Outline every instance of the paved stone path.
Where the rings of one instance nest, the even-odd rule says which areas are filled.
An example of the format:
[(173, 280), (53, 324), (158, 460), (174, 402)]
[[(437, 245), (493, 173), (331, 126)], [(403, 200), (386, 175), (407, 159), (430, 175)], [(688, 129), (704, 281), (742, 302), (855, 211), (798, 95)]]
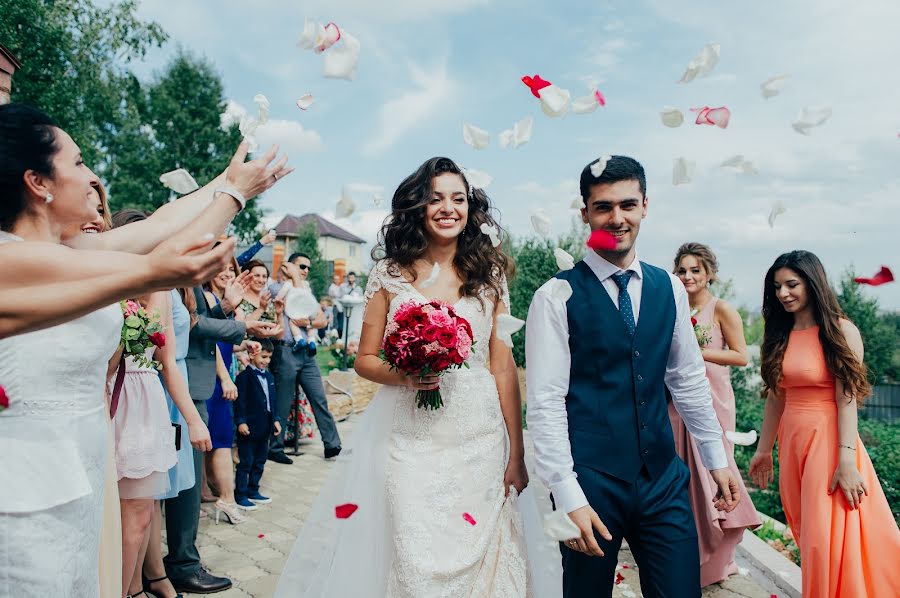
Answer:
[[(198, 535), (198, 545), (204, 565), (212, 572), (230, 577), (234, 583), (233, 589), (215, 595), (222, 598), (268, 598), (273, 595), (280, 573), (314, 499), (332, 464), (323, 460), (323, 445), (318, 441), (305, 444), (304, 455), (294, 458), (294, 464), (289, 466), (268, 462), (262, 482), (262, 493), (273, 498), (273, 502), (249, 513), (250, 521), (234, 527), (223, 520), (215, 526), (211, 505), (204, 505), (210, 516), (201, 520)], [(749, 577), (737, 575), (727, 581), (705, 589), (703, 593), (704, 598), (770, 598), (771, 593), (764, 590)], [(633, 568), (621, 569), (624, 579), (614, 592), (614, 596), (640, 596), (638, 573)], [(361, 417), (357, 415), (337, 426), (345, 443), (350, 439), (354, 422)], [(628, 549), (623, 549), (619, 556), (620, 563), (634, 563)]]

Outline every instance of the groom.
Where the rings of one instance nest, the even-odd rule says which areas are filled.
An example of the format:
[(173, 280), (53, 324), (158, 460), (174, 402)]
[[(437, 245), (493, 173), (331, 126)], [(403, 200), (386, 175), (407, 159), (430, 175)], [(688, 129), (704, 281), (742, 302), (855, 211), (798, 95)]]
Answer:
[(564, 510), (581, 531), (580, 537), (561, 544), (565, 598), (611, 596), (620, 544), (626, 538), (638, 565), (644, 597), (700, 597), (699, 557), (696, 531), (688, 494), (689, 470), (676, 455), (667, 410), (666, 387), (698, 445), (702, 460), (719, 489), (715, 508), (731, 512), (739, 500), (737, 480), (728, 467), (720, 426), (713, 408), (705, 368), (692, 326), (686, 292), (680, 280), (663, 270), (637, 260), (634, 245), (648, 205), (644, 169), (635, 159), (614, 155), (597, 177), (588, 164), (581, 173), (582, 219), (593, 230), (611, 235), (611, 249), (591, 250), (573, 269), (561, 272), (537, 291), (530, 306), (526, 330), (528, 427), (535, 446), (537, 473), (550, 489), (555, 508)]

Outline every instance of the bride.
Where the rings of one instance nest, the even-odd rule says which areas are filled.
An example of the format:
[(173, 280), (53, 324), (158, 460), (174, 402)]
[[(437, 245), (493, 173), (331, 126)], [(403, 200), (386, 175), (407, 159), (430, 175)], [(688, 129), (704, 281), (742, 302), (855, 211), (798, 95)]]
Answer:
[[(392, 214), (385, 222), (374, 254), (381, 254), (367, 281), (365, 312), (356, 370), (362, 377), (383, 384), (355, 430), (353, 457), (339, 460), (304, 527), (281, 577), (276, 596), (522, 597), (531, 595), (526, 545), (516, 496), (529, 484), (524, 459), (520, 394), (513, 353), (494, 333), (496, 317), (510, 310), (505, 274), (510, 259), (480, 231), (481, 224), (496, 225), (489, 213), (489, 200), (481, 190), (471, 188), (457, 164), (446, 158), (432, 158), (402, 182), (392, 198)], [(394, 371), (378, 357), (386, 325), (399, 306), (406, 301), (424, 302), (435, 299), (446, 302), (471, 324), (476, 339), (467, 368), (422, 378)], [(444, 406), (434, 411), (416, 407), (415, 392), (440, 386)], [(335, 520), (334, 506), (350, 502), (359, 508), (349, 519)], [(432, 271), (435, 263), (439, 269), (436, 280)]]

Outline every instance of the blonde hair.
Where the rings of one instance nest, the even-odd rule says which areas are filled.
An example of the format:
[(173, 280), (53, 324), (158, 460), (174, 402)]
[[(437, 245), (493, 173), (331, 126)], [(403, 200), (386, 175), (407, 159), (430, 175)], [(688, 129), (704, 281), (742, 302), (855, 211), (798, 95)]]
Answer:
[(677, 273), (682, 258), (689, 255), (698, 259), (703, 266), (709, 278), (709, 283), (713, 283), (718, 281), (718, 261), (713, 251), (706, 245), (695, 242), (688, 242), (680, 246), (676, 253), (674, 263), (673, 274)]
[(92, 184), (99, 196), (103, 212), (103, 216), (102, 217), (104, 225), (103, 231), (107, 231), (113, 229), (112, 216), (109, 206), (107, 193), (103, 184), (98, 180), (96, 184)]

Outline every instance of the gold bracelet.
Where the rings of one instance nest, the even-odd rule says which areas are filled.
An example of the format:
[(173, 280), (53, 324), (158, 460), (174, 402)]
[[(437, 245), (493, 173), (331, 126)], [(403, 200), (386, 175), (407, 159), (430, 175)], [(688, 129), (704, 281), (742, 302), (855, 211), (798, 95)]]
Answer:
[(850, 449), (851, 450), (856, 451), (856, 448), (854, 447), (841, 444), (839, 444), (839, 447), (842, 448)]

